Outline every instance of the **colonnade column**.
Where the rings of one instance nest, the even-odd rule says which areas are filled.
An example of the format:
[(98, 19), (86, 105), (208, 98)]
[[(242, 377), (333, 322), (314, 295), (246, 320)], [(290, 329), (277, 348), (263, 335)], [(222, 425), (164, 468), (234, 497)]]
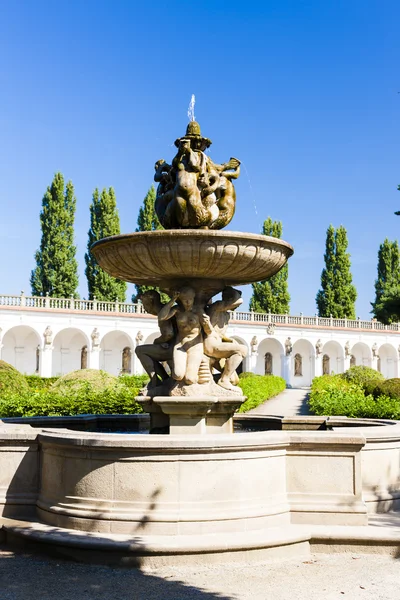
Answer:
[(322, 376), (323, 372), (322, 365), (322, 355), (320, 354), (316, 354), (315, 356), (310, 358), (313, 359), (314, 357), (314, 376), (317, 377)]
[[(247, 366), (246, 371), (250, 371), (251, 372), (256, 373), (256, 366), (258, 354), (257, 350), (256, 352), (251, 351), (247, 358)], [(245, 364), (246, 363), (246, 359), (244, 359), (243, 363)]]
[(46, 343), (40, 353), (40, 359), (39, 363), (40, 367), (40, 377), (52, 377), (52, 362), (54, 346), (47, 344)]
[(100, 347), (98, 346), (93, 346), (89, 354), (89, 363), (88, 368), (93, 369), (100, 370)]
[(282, 356), (283, 372), (283, 377), (286, 381), (287, 387), (292, 387), (291, 384), (291, 354), (285, 354)]

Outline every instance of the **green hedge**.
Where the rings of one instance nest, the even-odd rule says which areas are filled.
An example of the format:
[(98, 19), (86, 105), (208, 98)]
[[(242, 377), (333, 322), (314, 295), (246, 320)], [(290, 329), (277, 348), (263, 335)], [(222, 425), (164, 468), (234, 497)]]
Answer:
[(376, 381), (384, 381), (384, 376), (378, 371), (366, 366), (361, 365), (350, 367), (344, 374), (340, 374), (340, 378), (344, 379), (346, 381), (363, 386), (367, 384), (373, 380)]
[(365, 381), (364, 386), (348, 380), (340, 375), (324, 375), (313, 380), (309, 400), (309, 406), (312, 413), (316, 415), (321, 415), (344, 416), (356, 418), (373, 418), (400, 419), (400, 399), (394, 399), (385, 394), (379, 394), (375, 396), (370, 393), (366, 393), (371, 381)]
[(38, 375), (25, 375), (24, 377), (30, 389), (36, 390), (43, 389), (47, 389), (53, 385), (57, 380), (58, 382), (59, 377), (42, 377)]
[(0, 397), (4, 394), (8, 392), (21, 393), (27, 392), (29, 388), (24, 376), (20, 372), (7, 362), (0, 360)]
[[(97, 378), (95, 386), (93, 378), (89, 377), (89, 381), (85, 379), (84, 374), (80, 373), (80, 375), (75, 381), (70, 379), (57, 389), (54, 385), (51, 389), (43, 382), (42, 387), (34, 377), (29, 378), (32, 387), (20, 392), (9, 390), (0, 395), (0, 417), (45, 416), (66, 416), (84, 414), (133, 414), (143, 412), (141, 405), (133, 400), (148, 379), (143, 376), (132, 376)], [(102, 388), (98, 385), (101, 378), (104, 384)], [(53, 384), (55, 378), (51, 378)]]
[(272, 375), (266, 375), (264, 376), (246, 372), (240, 375), (239, 385), (243, 391), (243, 395), (247, 396), (248, 398), (244, 404), (240, 407), (239, 412), (245, 412), (256, 407), (265, 401), (275, 396), (286, 389), (286, 383), (283, 378)]

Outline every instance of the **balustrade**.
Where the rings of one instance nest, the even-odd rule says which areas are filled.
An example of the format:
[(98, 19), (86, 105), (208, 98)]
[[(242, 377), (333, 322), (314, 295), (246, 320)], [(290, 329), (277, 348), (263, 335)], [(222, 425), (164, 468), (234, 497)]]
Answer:
[[(90, 300), (71, 298), (60, 298), (32, 296), (26, 296), (23, 292), (19, 295), (0, 295), (0, 307), (17, 307), (27, 309), (39, 309), (77, 311), (130, 314), (146, 314), (141, 302), (135, 303), (128, 303), (101, 301), (94, 299)], [(236, 311), (230, 313), (232, 320), (243, 322), (268, 323), (283, 325), (309, 326), (322, 328), (331, 327), (341, 329), (347, 328), (351, 329), (374, 330), (380, 331), (384, 330), (400, 332), (400, 323), (394, 323), (386, 325), (375, 320), (347, 319), (338, 319), (330, 317), (284, 315), (279, 314)]]

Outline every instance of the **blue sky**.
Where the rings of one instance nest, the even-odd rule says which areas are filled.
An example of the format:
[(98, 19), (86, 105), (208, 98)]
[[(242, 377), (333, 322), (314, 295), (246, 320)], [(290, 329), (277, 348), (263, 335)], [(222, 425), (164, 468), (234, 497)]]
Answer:
[[(288, 270), (292, 314), (315, 314), (315, 296), (319, 288), (327, 226), (344, 224), (348, 231), (353, 279), (358, 291), (357, 315), (370, 319), (370, 303), (373, 299), (378, 247), (385, 237), (398, 238), (400, 219), (392, 213), (400, 208), (399, 122), (400, 108), (400, 3), (396, 0), (297, 0), (165, 2), (101, 1), (0, 1), (0, 256), (1, 294), (30, 293), (29, 277), (40, 240), (39, 215), (43, 193), (58, 169), (74, 183), (77, 198), (76, 237), (80, 267), (80, 295), (87, 297), (84, 265), (91, 196), (94, 187), (115, 187), (123, 232), (134, 231), (141, 201), (152, 182), (154, 162), (159, 158), (172, 159), (174, 140), (185, 132), (190, 94), (196, 94), (196, 116), (205, 135), (213, 140), (210, 154), (217, 163), (236, 155), (245, 165), (237, 185), (237, 211), (228, 229), (259, 233), (267, 215), (283, 222), (283, 237), (296, 248)], [(251, 289), (243, 293), (247, 304)]]

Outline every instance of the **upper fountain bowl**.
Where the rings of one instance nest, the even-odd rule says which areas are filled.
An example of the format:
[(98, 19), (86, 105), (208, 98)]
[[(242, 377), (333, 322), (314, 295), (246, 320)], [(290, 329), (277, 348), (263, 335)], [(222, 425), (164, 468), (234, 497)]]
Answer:
[(94, 244), (91, 250), (100, 266), (109, 274), (120, 279), (141, 285), (157, 286), (166, 291), (188, 284), (197, 289), (216, 293), (228, 285), (242, 285), (268, 279), (279, 271), (293, 253), (293, 248), (286, 242), (276, 238), (255, 234), (225, 231), (195, 230), (180, 230), (160, 230), (119, 235), (102, 239)]

